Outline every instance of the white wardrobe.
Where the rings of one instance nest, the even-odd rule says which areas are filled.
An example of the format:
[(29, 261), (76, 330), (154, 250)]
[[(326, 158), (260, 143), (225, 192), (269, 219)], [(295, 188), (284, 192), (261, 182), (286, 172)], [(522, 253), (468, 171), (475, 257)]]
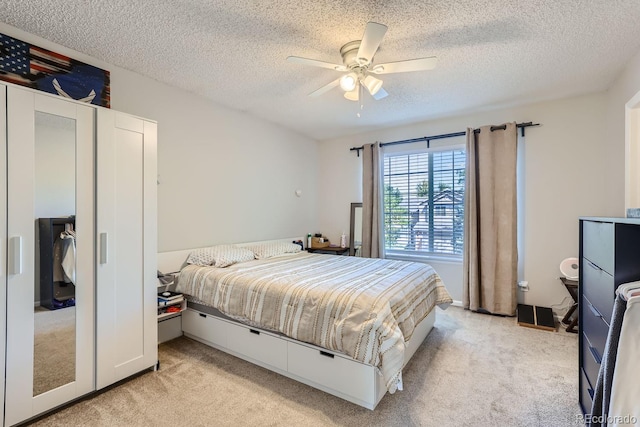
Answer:
[[(3, 425), (12, 426), (155, 365), (157, 361), (156, 282), (156, 155), (157, 125), (153, 122), (110, 110), (7, 84), (0, 83), (0, 164), (5, 173), (0, 173), (0, 284), (0, 336), (6, 332), (6, 339), (0, 339), (0, 368), (6, 383), (0, 394), (4, 409)], [(37, 223), (39, 218), (70, 218), (64, 233), (75, 242), (60, 252), (65, 277), (75, 289), (73, 300), (66, 300), (57, 311), (39, 307), (39, 270), (45, 263), (40, 258)]]

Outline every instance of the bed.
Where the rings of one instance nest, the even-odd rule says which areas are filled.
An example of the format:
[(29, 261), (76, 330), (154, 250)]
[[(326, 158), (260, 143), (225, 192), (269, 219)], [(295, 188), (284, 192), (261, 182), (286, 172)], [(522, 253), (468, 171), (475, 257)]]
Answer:
[(306, 253), (291, 245), (291, 239), (227, 246), (213, 255), (210, 248), (203, 248), (186, 253), (160, 254), (159, 261), (170, 258), (182, 259), (176, 290), (188, 296), (189, 306), (182, 316), (182, 329), (187, 336), (372, 410), (388, 390), (391, 394), (402, 387), (402, 369), (434, 325), (436, 305), (446, 308), (452, 301), (437, 273), (428, 264)]

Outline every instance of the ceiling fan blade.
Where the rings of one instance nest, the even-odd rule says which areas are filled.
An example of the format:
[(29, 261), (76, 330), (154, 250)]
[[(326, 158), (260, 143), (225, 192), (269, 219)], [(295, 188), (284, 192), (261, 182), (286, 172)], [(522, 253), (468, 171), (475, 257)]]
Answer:
[(362, 65), (370, 63), (379, 47), (387, 30), (387, 26), (373, 22), (368, 22), (357, 54), (357, 61)]
[(339, 78), (313, 92), (308, 95), (310, 97), (316, 97), (321, 95), (339, 85), (340, 82), (340, 78)]
[(385, 98), (389, 94), (382, 88), (381, 87), (375, 95), (372, 95), (375, 100), (379, 100)]
[(375, 74), (385, 74), (417, 71), (430, 70), (436, 67), (437, 59), (435, 56), (431, 57), (416, 59), (385, 63), (386, 64), (378, 64), (368, 70)]
[(347, 67), (343, 65), (337, 64), (311, 59), (294, 56), (290, 56), (286, 59), (290, 62), (299, 63), (304, 65), (308, 65), (318, 67), (330, 69), (338, 71), (348, 71)]

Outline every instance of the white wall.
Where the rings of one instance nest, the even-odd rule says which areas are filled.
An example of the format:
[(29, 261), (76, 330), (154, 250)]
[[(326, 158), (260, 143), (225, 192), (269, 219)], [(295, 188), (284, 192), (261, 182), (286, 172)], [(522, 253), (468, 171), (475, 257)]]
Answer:
[[(244, 242), (291, 236), (305, 236), (315, 222), (316, 185), (315, 172), (316, 142), (272, 124), (254, 118), (246, 114), (222, 108), (200, 97), (147, 79), (141, 76), (130, 73), (112, 77), (113, 108), (156, 119), (159, 123), (159, 151), (158, 155), (159, 183), (159, 251), (203, 246), (212, 243)], [(302, 189), (302, 197), (295, 196), (295, 189)]]
[[(619, 179), (624, 179), (624, 170), (617, 162), (620, 156), (625, 156), (624, 148), (625, 134), (625, 104), (631, 100), (640, 90), (640, 51), (629, 62), (617, 80), (607, 92), (608, 112), (608, 124), (607, 128), (608, 140), (612, 149), (615, 150), (615, 156), (610, 159), (616, 162), (617, 169), (615, 171)], [(640, 207), (637, 203), (637, 196), (639, 183), (627, 183), (628, 194), (630, 203), (625, 207)], [(627, 160), (627, 167), (631, 167), (634, 169), (629, 171), (629, 178), (637, 179), (640, 174), (638, 158), (630, 159), (627, 152), (626, 162)], [(635, 109), (636, 128), (636, 133), (638, 128), (639, 110)], [(636, 134), (633, 139), (638, 142), (639, 136)], [(638, 153), (638, 148), (636, 145), (635, 150), (636, 157)], [(636, 197), (631, 198), (631, 192), (635, 193)]]
[[(558, 308), (569, 305), (571, 298), (558, 279), (560, 262), (565, 258), (578, 255), (578, 217), (583, 216), (614, 216), (623, 214), (624, 196), (620, 171), (624, 162), (619, 149), (611, 149), (606, 131), (607, 113), (606, 93), (595, 94), (520, 107), (480, 112), (476, 114), (365, 133), (321, 142), (318, 155), (319, 174), (318, 191), (319, 228), (334, 241), (342, 229), (348, 230), (348, 207), (351, 202), (361, 201), (361, 159), (347, 148), (377, 141), (386, 142), (417, 137), (462, 131), (467, 128), (513, 121), (531, 121), (542, 123), (539, 127), (527, 129), (524, 144), (524, 253), (519, 255), (524, 258), (524, 278), (529, 281), (531, 291), (520, 294), (520, 301), (527, 303)], [(432, 262), (456, 301), (462, 299), (462, 263), (455, 264)]]
[[(7, 25), (0, 23), (0, 32), (111, 71), (111, 100), (113, 109), (158, 121), (158, 169), (159, 173), (158, 206), (159, 251), (167, 251), (218, 243), (261, 240), (289, 236), (302, 236), (314, 228), (316, 217), (316, 141), (243, 113), (225, 108), (199, 96), (158, 82), (154, 80), (65, 48)], [(303, 190), (302, 198), (295, 197), (295, 189)]]

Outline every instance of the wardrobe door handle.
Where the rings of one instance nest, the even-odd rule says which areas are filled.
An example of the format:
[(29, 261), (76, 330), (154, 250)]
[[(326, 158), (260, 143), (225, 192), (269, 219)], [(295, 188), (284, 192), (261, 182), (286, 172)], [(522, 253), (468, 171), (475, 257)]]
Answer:
[(105, 231), (105, 233), (100, 233), (99, 239), (100, 243), (100, 256), (99, 260), (100, 264), (106, 264), (108, 261), (107, 253), (108, 251), (108, 235)]
[(9, 257), (8, 274), (17, 275), (22, 273), (22, 236), (14, 236), (9, 239)]

